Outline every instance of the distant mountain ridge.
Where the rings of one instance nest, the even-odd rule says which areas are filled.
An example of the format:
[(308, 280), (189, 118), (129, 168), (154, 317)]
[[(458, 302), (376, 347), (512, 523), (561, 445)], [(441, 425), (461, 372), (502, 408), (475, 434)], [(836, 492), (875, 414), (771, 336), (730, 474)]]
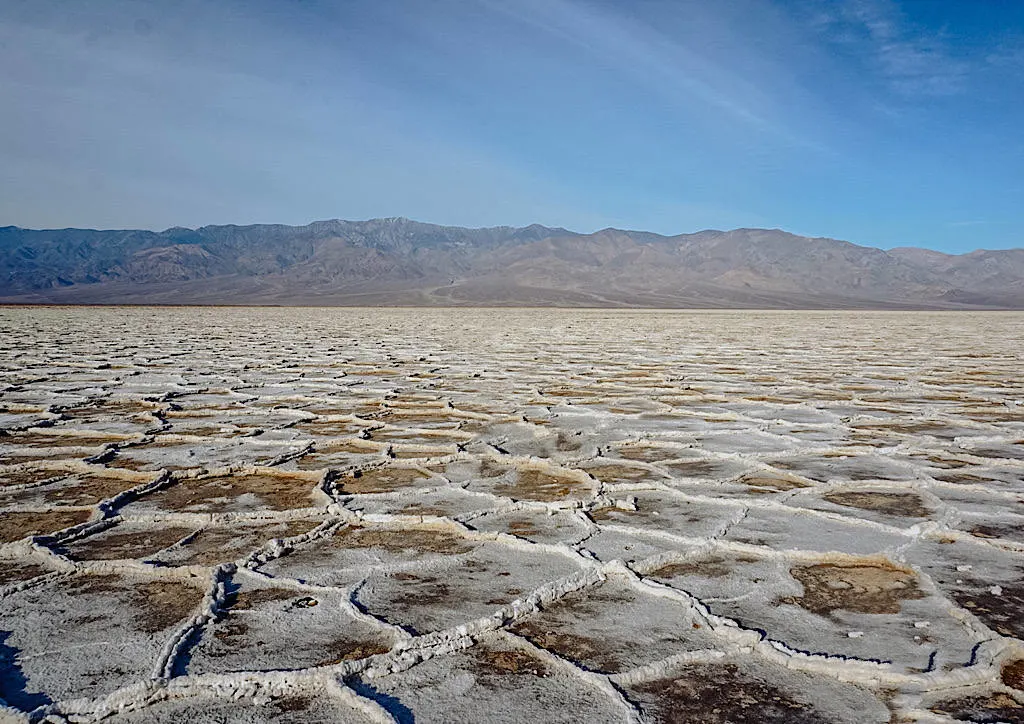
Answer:
[(613, 229), (584, 234), (539, 225), (473, 229), (428, 224), (400, 218), (359, 221), (327, 220), (300, 226), (275, 225), (176, 227), (164, 231), (0, 228), (0, 303), (91, 303), (349, 305), (496, 305), (704, 308), (819, 308), (1024, 309), (1024, 248), (950, 255), (925, 249), (899, 248), (887, 251), (826, 238), (802, 237), (776, 229), (709, 230), (673, 236)]

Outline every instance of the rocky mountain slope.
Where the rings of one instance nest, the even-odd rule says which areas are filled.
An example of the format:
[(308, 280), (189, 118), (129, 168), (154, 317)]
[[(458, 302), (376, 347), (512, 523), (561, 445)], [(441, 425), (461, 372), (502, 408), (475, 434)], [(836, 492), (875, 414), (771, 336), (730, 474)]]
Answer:
[(393, 217), (359, 222), (332, 220), (296, 227), (279, 225), (219, 226), (161, 231), (29, 230), (13, 227), (0, 228), (0, 301), (19, 303), (143, 303), (413, 305), (518, 305), (805, 308), (1024, 308), (1024, 249), (949, 255), (923, 249), (902, 248), (887, 251), (824, 238), (800, 237), (780, 230), (742, 229), (670, 236), (609, 229), (586, 235), (540, 226), (473, 229), (437, 226)]

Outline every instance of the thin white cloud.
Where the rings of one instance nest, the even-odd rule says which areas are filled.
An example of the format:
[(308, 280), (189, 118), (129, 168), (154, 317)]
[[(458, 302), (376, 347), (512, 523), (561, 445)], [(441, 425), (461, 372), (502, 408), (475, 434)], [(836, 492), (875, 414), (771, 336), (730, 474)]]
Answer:
[(992, 51), (986, 55), (985, 60), (990, 66), (1007, 69), (1016, 73), (1024, 70), (1024, 35), (1019, 34), (1001, 41)]
[[(765, 70), (773, 64), (769, 58), (752, 58), (748, 45), (740, 39), (695, 37), (689, 24), (663, 31), (631, 15), (597, 3), (580, 0), (522, 0), (518, 2), (478, 0), (484, 5), (584, 50), (670, 104), (691, 110), (701, 105), (725, 118), (793, 145), (822, 152), (830, 152), (805, 126), (798, 128), (785, 108), (801, 90), (787, 80), (786, 99), (779, 99), (779, 83)], [(714, 19), (714, 12), (699, 3), (684, 3), (686, 14), (693, 16), (703, 14), (702, 20)], [(759, 67), (763, 72), (755, 76), (741, 68)], [(800, 99), (806, 112), (810, 99), (804, 95)]]
[(893, 91), (908, 97), (945, 96), (957, 94), (966, 89), (971, 66), (967, 60), (954, 55), (943, 35), (913, 26), (893, 0), (845, 0), (839, 3), (829, 3), (818, 10), (815, 17), (817, 24), (825, 29), (835, 41), (860, 49), (866, 49), (873, 65)]

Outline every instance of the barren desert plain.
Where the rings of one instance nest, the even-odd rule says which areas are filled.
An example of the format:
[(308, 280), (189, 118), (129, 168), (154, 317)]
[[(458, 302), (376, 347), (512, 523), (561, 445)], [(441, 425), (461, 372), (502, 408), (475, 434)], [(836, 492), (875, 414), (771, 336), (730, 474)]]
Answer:
[(651, 311), (518, 309), (100, 308), (3, 307), (0, 318), (0, 720), (15, 722), (856, 722), (1024, 722), (1024, 313)]

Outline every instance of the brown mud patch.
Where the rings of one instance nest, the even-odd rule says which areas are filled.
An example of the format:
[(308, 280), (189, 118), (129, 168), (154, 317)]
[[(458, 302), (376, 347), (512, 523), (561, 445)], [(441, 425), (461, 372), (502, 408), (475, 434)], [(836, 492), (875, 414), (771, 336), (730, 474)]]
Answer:
[(397, 460), (418, 460), (448, 456), (456, 453), (456, 448), (440, 448), (432, 447), (418, 446), (415, 448), (398, 448), (392, 447), (388, 452), (388, 456)]
[(99, 434), (89, 435), (48, 434), (31, 432), (33, 433), (9, 433), (5, 435), (0, 435), (0, 443), (8, 445), (16, 445), (20, 447), (35, 449), (64, 448), (94, 448), (109, 444), (121, 442), (128, 438), (121, 436)]
[(671, 459), (678, 457), (678, 450), (651, 445), (625, 445), (620, 447), (615, 451), (618, 457), (628, 460), (651, 463), (655, 463)]
[(7, 543), (17, 541), (29, 536), (33, 536), (50, 534), (85, 522), (90, 518), (92, 511), (86, 510), (73, 510), (69, 511), (23, 512), (6, 512), (0, 513), (0, 543)]
[(450, 584), (447, 578), (443, 579), (433, 575), (402, 572), (392, 575), (393, 579), (402, 582), (401, 588), (389, 595), (386, 610), (377, 612), (377, 616), (390, 623), (403, 626), (416, 634), (426, 633), (408, 624), (406, 614), (434, 607), (441, 607), (449, 609), (456, 609), (472, 600), (468, 592)]
[(157, 504), (161, 509), (172, 512), (206, 511), (212, 508), (230, 508), (235, 500), (244, 495), (251, 495), (258, 498), (263, 507), (279, 511), (314, 506), (313, 493), (317, 483), (307, 478), (261, 474), (241, 474), (214, 477), (181, 479), (169, 486), (146, 496), (145, 500)]
[(581, 622), (598, 615), (609, 606), (622, 606), (624, 613), (635, 600), (629, 595), (606, 589), (600, 585), (585, 591), (573, 592), (545, 606), (540, 614), (515, 623), (508, 629), (513, 633), (522, 636), (535, 645), (572, 661), (594, 671), (606, 672), (617, 672), (623, 668), (621, 653), (613, 643), (606, 640), (588, 636), (569, 629), (567, 622)]
[(74, 474), (69, 472), (50, 470), (18, 470), (14, 471), (0, 472), (0, 490), (8, 486), (22, 486), (42, 484), (45, 481), (54, 480)]
[(336, 546), (348, 548), (378, 548), (392, 552), (399, 552), (411, 550), (449, 555), (456, 555), (468, 552), (476, 546), (472, 543), (448, 531), (424, 529), (404, 529), (366, 528), (355, 526), (348, 526), (337, 531), (331, 539)]
[(685, 576), (697, 576), (711, 578), (718, 578), (728, 576), (733, 569), (729, 561), (719, 556), (709, 556), (692, 561), (673, 563), (662, 566), (646, 575), (650, 577), (665, 580)]
[(969, 531), (972, 536), (984, 539), (994, 539), (1007, 538), (1012, 539), (1021, 533), (1022, 529), (1016, 526), (980, 525), (976, 525)]
[(936, 455), (927, 455), (925, 459), (935, 467), (943, 469), (956, 469), (966, 467), (972, 465), (972, 463), (958, 458)]
[(113, 560), (145, 558), (175, 543), (191, 533), (195, 529), (180, 527), (158, 528), (147, 530), (121, 531), (115, 527), (80, 540), (68, 543), (65, 547), (67, 555), (73, 560), (79, 561), (90, 560)]
[(838, 505), (877, 512), (899, 517), (926, 518), (931, 514), (931, 509), (925, 506), (921, 497), (915, 493), (876, 492), (870, 491), (848, 491), (846, 492), (834, 492), (823, 495), (824, 500)]
[(163, 435), (176, 435), (207, 439), (214, 438), (230, 439), (250, 434), (261, 428), (255, 425), (244, 425), (236, 423), (221, 425), (215, 425), (206, 424), (202, 425), (186, 426), (175, 424), (173, 428), (156, 436), (157, 441)]
[(928, 434), (939, 437), (952, 437), (949, 427), (941, 423), (921, 421), (922, 422), (893, 422), (858, 424), (853, 427), (853, 431), (873, 431), (910, 435)]
[(177, 624), (193, 615), (204, 596), (203, 592), (189, 585), (170, 581), (155, 581), (140, 585), (132, 589), (131, 601), (134, 608), (134, 622), (139, 629), (147, 633), (155, 634)]
[(360, 423), (349, 421), (318, 421), (301, 422), (294, 424), (290, 429), (314, 436), (321, 437), (347, 437), (358, 433), (365, 427), (365, 423)]
[(60, 505), (89, 506), (95, 505), (101, 501), (111, 498), (127, 490), (142, 484), (142, 481), (134, 481), (117, 478), (111, 478), (96, 476), (83, 476), (69, 479), (59, 487), (44, 494), (44, 499), (49, 503)]
[(250, 589), (242, 589), (228, 594), (225, 598), (225, 606), (228, 616), (233, 612), (250, 610), (268, 603), (287, 600), (301, 596), (299, 592), (290, 589), (276, 588), (254, 588)]
[(338, 493), (345, 494), (387, 493), (413, 486), (429, 478), (429, 475), (415, 468), (378, 467), (356, 472), (337, 478), (333, 483)]
[[(464, 412), (498, 418), (514, 415), (515, 411), (514, 407), (496, 407), (493, 403), (482, 402), (461, 401), (454, 409)], [(447, 388), (453, 391), (459, 391), (456, 385), (449, 384)], [(478, 390), (474, 388), (463, 390), (476, 393)]]
[(824, 563), (790, 568), (790, 574), (804, 586), (803, 596), (784, 598), (781, 602), (797, 605), (816, 614), (828, 616), (839, 610), (872, 614), (899, 614), (903, 601), (923, 598), (927, 595), (918, 588), (918, 580), (913, 571), (883, 562), (871, 563)]
[(86, 595), (102, 593), (113, 593), (127, 590), (127, 585), (119, 574), (87, 574), (83, 573), (75, 576), (62, 584), (62, 588), (70, 595)]
[(151, 420), (154, 412), (160, 410), (161, 404), (140, 401), (104, 399), (84, 405), (74, 406), (61, 410), (61, 418), (76, 420), (91, 419), (101, 416), (117, 418), (134, 418), (142, 416)]
[(439, 505), (431, 505), (420, 503), (414, 503), (396, 510), (397, 514), (405, 515), (418, 516), (450, 517), (452, 513), (452, 509)]
[(998, 596), (990, 591), (991, 584), (978, 581), (968, 581), (969, 588), (961, 584), (942, 586), (956, 603), (977, 617), (987, 626), (1001, 635), (1024, 639), (1024, 618), (1021, 614), (1024, 609), (1024, 583), (1000, 582), (1001, 592)]
[[(308, 698), (293, 696), (273, 700), (268, 706), (273, 709), (279, 714), (305, 712), (312, 706), (313, 700)], [(289, 720), (281, 719), (282, 723)]]
[(0, 455), (0, 464), (12, 465), (25, 464), (43, 464), (61, 461), (66, 462), (74, 462), (83, 461), (98, 451), (98, 449), (88, 450), (82, 450), (75, 448), (70, 447), (66, 448), (58, 448), (47, 451), (14, 450)]
[(739, 482), (755, 489), (750, 492), (756, 493), (765, 492), (783, 492), (795, 489), (810, 487), (809, 484), (795, 479), (759, 474), (753, 474), (742, 477)]
[(978, 447), (965, 450), (966, 454), (973, 456), (991, 460), (1024, 460), (1024, 447), (1020, 444), (1009, 444), (1004, 446), (996, 448), (988, 448)]
[(1001, 680), (1005, 685), (1018, 690), (1024, 692), (1024, 659), (1006, 663), (1002, 668), (1001, 673)]
[(1024, 724), (1024, 706), (1013, 697), (1005, 693), (997, 692), (992, 694), (964, 697), (940, 703), (931, 707), (931, 711), (948, 716), (956, 720), (973, 722), (977, 724)]
[(581, 469), (603, 483), (629, 483), (638, 482), (652, 478), (661, 478), (661, 476), (646, 469), (621, 465), (607, 465), (589, 466)]
[(847, 459), (842, 471), (843, 475), (852, 480), (885, 480), (892, 471), (869, 460), (857, 460), (855, 453), (840, 451), (822, 453), (819, 457), (800, 460), (777, 460), (770, 463), (774, 467), (781, 469), (794, 471), (806, 478), (817, 480), (826, 481), (831, 477), (829, 471), (834, 465), (835, 459)]
[(542, 625), (527, 621), (516, 625), (510, 630), (524, 637), (536, 646), (583, 665), (595, 671), (612, 672), (619, 671), (622, 667), (620, 659), (601, 640), (572, 632), (551, 630)]
[(175, 581), (153, 581), (137, 584), (117, 574), (81, 574), (71, 579), (63, 585), (63, 589), (72, 596), (104, 594), (114, 594), (130, 607), (134, 626), (139, 630), (149, 634), (155, 634), (175, 625), (192, 616), (204, 597), (204, 592), (188, 584)]
[(951, 472), (947, 473), (936, 473), (931, 476), (938, 480), (954, 484), (990, 484), (994, 482), (992, 479), (969, 473), (963, 472)]
[(199, 463), (187, 464), (168, 462), (166, 458), (154, 460), (150, 458), (134, 455), (135, 452), (150, 453), (156, 450), (163, 450), (184, 460), (192, 450), (192, 444), (179, 441), (158, 441), (144, 445), (119, 448), (111, 458), (104, 463), (109, 468), (138, 472), (154, 472), (160, 470), (181, 471), (199, 467)]
[(546, 665), (535, 656), (524, 651), (514, 650), (503, 650), (485, 647), (480, 644), (469, 650), (479, 669), (478, 673), (503, 676), (510, 675), (529, 675), (541, 677), (549, 676)]
[[(246, 405), (239, 402), (216, 405), (189, 406), (184, 409), (169, 409), (162, 415), (169, 420), (205, 420), (212, 417), (222, 417), (231, 413), (244, 413), (247, 409)], [(235, 417), (231, 419), (239, 419)]]
[(1015, 423), (1024, 422), (1024, 415), (1017, 413), (1004, 411), (964, 410), (961, 414), (966, 419), (978, 422), (987, 423)]
[(605, 408), (610, 413), (621, 415), (636, 415), (652, 411), (650, 405), (642, 402), (635, 402), (621, 401), (616, 403), (606, 405)]
[(202, 529), (180, 549), (187, 557), (175, 559), (171, 565), (191, 565), (210, 566), (220, 563), (233, 561), (248, 555), (274, 538), (287, 538), (303, 534), (313, 529), (319, 522), (298, 520), (280, 524), (236, 528), (216, 527)]
[(312, 453), (307, 454), (307, 458), (318, 454), (331, 455), (343, 454), (358, 455), (367, 455), (380, 453), (386, 447), (378, 443), (371, 442), (362, 438), (351, 438), (346, 440), (324, 444), (317, 444)]
[[(513, 469), (511, 481), (500, 482), (493, 487), (496, 494), (519, 500), (530, 500), (546, 502), (554, 502), (570, 497), (585, 497), (593, 492), (593, 487), (570, 476), (547, 472), (533, 468), (500, 469), (500, 474)], [(481, 474), (487, 475), (482, 469)]]
[(828, 724), (829, 720), (815, 710), (811, 703), (799, 700), (768, 682), (742, 674), (734, 664), (716, 666), (694, 665), (683, 667), (675, 677), (637, 685), (627, 689), (627, 696), (638, 702), (649, 721), (661, 724)]
[(326, 666), (338, 664), (347, 661), (359, 660), (372, 656), (386, 653), (391, 650), (392, 645), (384, 639), (377, 637), (365, 639), (352, 638), (341, 636), (327, 643), (324, 648), (326, 658), (314, 664), (314, 666)]
[(457, 414), (455, 410), (448, 408), (430, 408), (428, 409), (420, 409), (392, 410), (387, 419), (413, 425), (425, 424), (434, 425), (456, 426), (466, 418)]
[(608, 505), (607, 507), (597, 508), (588, 511), (589, 517), (596, 522), (609, 521), (616, 522), (617, 518), (622, 516), (643, 515), (639, 510), (631, 510)]
[(761, 402), (781, 405), (793, 403), (793, 398), (783, 397), (778, 396), (742, 394), (743, 400), (754, 402)]
[(50, 570), (40, 565), (29, 563), (19, 563), (7, 561), (0, 561), (0, 586), (5, 586), (11, 584), (24, 582), (50, 572)]
[(530, 520), (522, 519), (509, 521), (507, 525), (507, 529), (510, 534), (523, 538), (528, 538), (542, 533)]
[(662, 466), (676, 476), (688, 478), (712, 478), (723, 475), (728, 473), (729, 467), (718, 462), (703, 460), (695, 460), (693, 461), (669, 463)]

